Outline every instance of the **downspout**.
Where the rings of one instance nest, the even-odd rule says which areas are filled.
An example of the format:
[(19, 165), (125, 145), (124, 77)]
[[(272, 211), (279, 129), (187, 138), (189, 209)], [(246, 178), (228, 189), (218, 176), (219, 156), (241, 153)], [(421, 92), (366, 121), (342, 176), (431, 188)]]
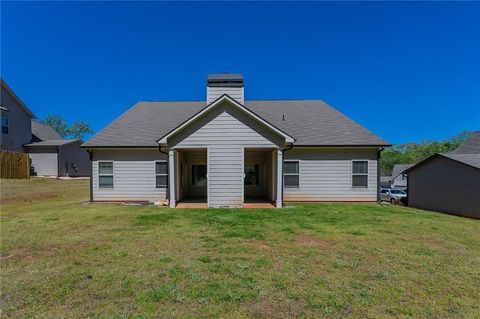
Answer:
[(381, 180), (381, 176), (380, 178), (381, 170), (381, 152), (386, 148), (382, 147), (379, 147), (377, 151), (377, 202), (379, 203), (381, 202), (380, 197), (380, 192), (381, 184), (380, 186)]
[[(283, 166), (285, 154), (285, 152), (292, 149), (293, 147), (293, 143), (290, 143), (288, 147), (283, 149), (282, 150), (282, 168), (281, 181), (281, 187), (282, 193), (281, 192), (282, 203), (282, 207), (284, 204), (284, 175), (283, 170), (284, 170)], [(278, 163), (277, 164), (278, 166)]]
[(93, 154), (91, 150), (87, 148), (86, 150), (89, 155), (90, 165), (90, 177), (89, 181), (90, 193), (90, 202), (93, 202), (93, 160)]

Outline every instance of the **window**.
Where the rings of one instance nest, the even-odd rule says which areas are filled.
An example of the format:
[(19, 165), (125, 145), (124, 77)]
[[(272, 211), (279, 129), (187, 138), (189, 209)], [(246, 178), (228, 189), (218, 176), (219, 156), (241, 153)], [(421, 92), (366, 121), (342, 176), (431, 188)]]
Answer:
[(109, 161), (110, 162), (98, 162), (98, 168), (99, 184), (99, 188), (113, 188), (113, 162)]
[(368, 161), (353, 161), (352, 164), (352, 187), (355, 188), (367, 188), (368, 186)]
[(168, 166), (167, 162), (160, 161), (156, 161), (158, 162), (155, 162), (155, 172), (156, 184), (156, 188), (167, 188), (168, 184)]
[(244, 167), (245, 176), (244, 179), (244, 185), (250, 185), (254, 186), (259, 185), (259, 165), (255, 164), (246, 164)]
[(299, 188), (299, 161), (285, 161), (284, 164), (284, 187), (289, 188)]
[(381, 190), (381, 192), (379, 193), (384, 194), (388, 194), (388, 190)]
[(2, 117), (1, 119), (2, 133), (7, 134), (8, 134), (9, 128), (9, 122), (8, 118)]
[(201, 165), (192, 165), (192, 185), (195, 186), (199, 187), (203, 187), (207, 186), (207, 165), (203, 164), (199, 164)]

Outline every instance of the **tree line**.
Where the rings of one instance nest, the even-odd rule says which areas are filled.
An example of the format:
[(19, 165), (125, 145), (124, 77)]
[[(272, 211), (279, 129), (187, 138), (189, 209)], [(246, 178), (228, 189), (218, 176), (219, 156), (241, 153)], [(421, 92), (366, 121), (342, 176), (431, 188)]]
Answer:
[(464, 131), (444, 141), (424, 141), (419, 143), (413, 142), (395, 145), (384, 150), (381, 154), (381, 174), (387, 176), (391, 175), (394, 164), (408, 164), (417, 163), (436, 153), (449, 152), (454, 150), (470, 135), (470, 131)]

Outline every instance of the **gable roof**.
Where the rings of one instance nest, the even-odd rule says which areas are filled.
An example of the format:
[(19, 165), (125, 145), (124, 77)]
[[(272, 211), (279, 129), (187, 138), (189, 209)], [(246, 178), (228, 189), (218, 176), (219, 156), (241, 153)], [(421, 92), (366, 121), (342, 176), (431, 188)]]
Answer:
[(29, 148), (46, 147), (57, 147), (63, 145), (69, 144), (74, 142), (81, 141), (81, 139), (63, 139), (59, 140), (48, 140), (27, 144), (23, 146)]
[(62, 140), (63, 138), (50, 126), (42, 123), (36, 120), (31, 121), (33, 140), (39, 141), (50, 140)]
[(414, 165), (415, 164), (395, 164), (393, 168), (392, 175), (392, 180), (394, 179), (401, 174), (406, 170)]
[[(321, 100), (251, 100), (244, 103), (245, 107), (275, 127), (296, 139), (295, 146), (386, 146), (390, 144), (333, 108)], [(176, 101), (174, 102), (139, 102), (82, 145), (84, 147), (158, 147), (156, 140), (164, 136), (205, 107), (205, 101)]]
[(467, 138), (464, 142), (460, 144), (458, 148), (451, 153), (458, 154), (480, 154), (480, 131), (475, 131), (470, 134), (469, 138)]
[(7, 92), (17, 103), (25, 112), (33, 118), (37, 118), (36, 117), (31, 111), (23, 102), (14, 92), (7, 84), (3, 79), (0, 79), (1, 85)]
[(232, 98), (225, 94), (214, 101), (199, 111), (191, 117), (171, 131), (166, 134), (156, 141), (159, 143), (166, 143), (168, 138), (169, 137), (178, 132), (200, 117), (208, 111), (218, 105), (225, 101), (229, 102), (232, 105), (242, 111), (280, 135), (282, 135), (287, 143), (294, 143), (294, 138), (289, 135), (271, 124), (256, 114), (251, 110), (242, 105)]

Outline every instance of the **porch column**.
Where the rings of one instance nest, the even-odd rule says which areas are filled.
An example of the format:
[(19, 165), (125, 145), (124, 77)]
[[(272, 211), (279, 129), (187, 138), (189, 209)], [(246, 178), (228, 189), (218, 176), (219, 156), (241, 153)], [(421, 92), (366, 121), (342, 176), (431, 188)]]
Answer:
[(175, 155), (174, 157), (175, 151), (173, 150), (169, 150), (168, 170), (168, 179), (169, 199), (169, 204), (170, 208), (175, 208), (176, 204), (175, 191)]
[(277, 150), (277, 175), (276, 182), (277, 180), (276, 191), (276, 206), (277, 208), (281, 208), (283, 203), (282, 204), (283, 190), (283, 153), (281, 149)]

